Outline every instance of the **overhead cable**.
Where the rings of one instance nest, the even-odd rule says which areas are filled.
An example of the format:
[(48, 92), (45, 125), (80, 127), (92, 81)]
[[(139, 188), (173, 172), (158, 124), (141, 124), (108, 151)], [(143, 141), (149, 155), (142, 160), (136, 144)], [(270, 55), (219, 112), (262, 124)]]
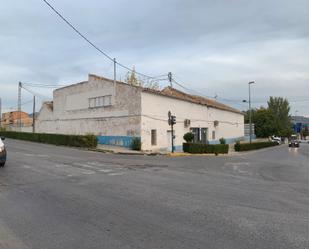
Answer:
[(83, 39), (95, 49), (103, 55), (108, 59), (112, 61), (121, 67), (131, 72), (134, 72), (139, 75), (150, 79), (155, 79), (155, 77), (147, 75), (143, 73), (138, 72), (119, 62), (114, 58), (113, 58), (105, 52), (100, 48), (93, 42), (82, 33), (66, 18), (54, 7), (46, 0), (42, 0), (46, 5), (62, 19), (68, 26), (72, 29)]

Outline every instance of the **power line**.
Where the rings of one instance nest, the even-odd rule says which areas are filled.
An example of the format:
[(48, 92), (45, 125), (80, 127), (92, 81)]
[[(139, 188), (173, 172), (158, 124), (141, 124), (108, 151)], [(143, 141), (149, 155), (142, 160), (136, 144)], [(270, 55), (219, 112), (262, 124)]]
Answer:
[[(178, 82), (174, 79), (171, 80), (177, 85), (181, 87), (187, 91), (196, 93), (197, 94), (203, 97), (205, 97), (217, 100), (218, 99), (224, 102), (229, 102), (235, 104), (241, 105), (247, 103), (243, 103), (243, 100), (231, 99), (224, 98), (218, 97), (217, 98), (210, 96), (208, 96), (201, 94), (197, 91), (193, 89), (186, 87)], [(288, 98), (287, 98), (290, 103), (307, 102), (309, 101), (309, 99), (301, 99), (291, 100)], [(260, 100), (262, 101), (250, 101), (253, 103), (258, 104), (263, 103), (267, 103), (268, 100), (263, 100), (265, 101)]]
[(210, 96), (204, 95), (193, 89), (188, 88), (184, 86), (175, 80), (173, 79), (171, 80), (177, 85), (190, 92), (195, 92), (195, 94), (196, 94), (203, 97), (210, 98), (215, 100), (219, 99), (223, 101), (228, 101), (237, 103), (241, 103), (243, 101), (232, 100), (228, 99), (220, 98), (217, 97), (217, 98)]
[[(22, 106), (27, 104), (32, 103), (33, 100), (31, 99), (22, 103), (21, 104)], [(13, 106), (6, 108), (4, 108), (2, 109), (6, 109), (10, 110), (15, 108), (19, 106), (17, 105)]]
[(23, 86), (24, 85), (31, 87), (44, 88), (49, 88), (53, 89), (68, 86), (66, 85), (47, 84), (41, 84), (31, 83), (27, 83), (23, 82)]
[(93, 42), (83, 34), (70, 22), (57, 10), (46, 0), (42, 0), (46, 5), (62, 19), (68, 26), (72, 29), (83, 39), (95, 49), (102, 54), (107, 58), (121, 67), (128, 70), (128, 71), (133, 72), (133, 71), (137, 74), (144, 77), (152, 79), (155, 79), (155, 77), (151, 76), (138, 72), (119, 62), (117, 62), (115, 58), (113, 58), (105, 52), (100, 48)]
[(29, 92), (30, 93), (38, 97), (39, 97), (44, 100), (46, 99), (50, 99), (50, 97), (45, 96), (41, 94), (29, 89), (22, 85), (22, 88)]

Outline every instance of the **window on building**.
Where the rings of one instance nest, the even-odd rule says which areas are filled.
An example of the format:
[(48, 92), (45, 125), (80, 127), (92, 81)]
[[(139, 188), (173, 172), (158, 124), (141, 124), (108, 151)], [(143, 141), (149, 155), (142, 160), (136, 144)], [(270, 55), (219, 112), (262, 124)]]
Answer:
[(111, 104), (111, 95), (107, 95), (109, 96), (104, 96), (104, 104), (103, 102), (104, 106), (110, 106)]
[(100, 97), (89, 98), (89, 108), (93, 108), (109, 106), (111, 105), (111, 95), (107, 95), (105, 96), (98, 96)]
[(152, 146), (157, 145), (157, 130), (151, 130), (151, 145), (154, 145)]
[(216, 139), (216, 135), (215, 131), (212, 131), (212, 139), (215, 140)]
[(95, 106), (95, 98), (90, 98), (89, 101), (89, 106), (90, 108), (94, 108)]

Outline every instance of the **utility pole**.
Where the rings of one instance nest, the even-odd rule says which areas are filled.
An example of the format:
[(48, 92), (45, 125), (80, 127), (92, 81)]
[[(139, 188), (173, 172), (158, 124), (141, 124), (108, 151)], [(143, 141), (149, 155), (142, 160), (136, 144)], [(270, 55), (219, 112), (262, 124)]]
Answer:
[(174, 153), (174, 139), (175, 139), (173, 126), (176, 124), (176, 116), (172, 115), (170, 110), (168, 113), (168, 123), (171, 127), (171, 134), (172, 132), (171, 137), (172, 147), (171, 152)]
[(22, 123), (21, 120), (21, 92), (22, 84), (23, 83), (19, 82), (18, 87), (18, 118), (19, 122), (18, 120), (18, 125), (20, 129), (21, 132)]
[(116, 69), (117, 63), (116, 58), (113, 59), (114, 69), (114, 96), (116, 96), (116, 78), (117, 74), (116, 76), (117, 72), (116, 71), (117, 67)]
[(249, 87), (249, 121), (250, 137), (250, 145), (252, 142), (252, 115), (251, 100), (251, 84), (253, 84), (256, 82), (252, 81), (248, 83)]
[(33, 125), (32, 123), (33, 127), (33, 133), (35, 133), (35, 108), (36, 110), (35, 106), (35, 102), (36, 98), (35, 100), (35, 95), (33, 95)]
[(171, 89), (173, 87), (172, 82), (172, 74), (170, 71), (168, 74), (168, 78), (170, 85)]

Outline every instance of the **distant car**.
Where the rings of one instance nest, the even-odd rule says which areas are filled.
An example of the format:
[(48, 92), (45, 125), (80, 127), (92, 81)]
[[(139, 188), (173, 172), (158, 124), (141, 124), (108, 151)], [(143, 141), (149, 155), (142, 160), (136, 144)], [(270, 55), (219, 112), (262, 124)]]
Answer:
[(5, 139), (6, 138), (2, 137), (0, 139), (0, 167), (3, 167), (5, 165), (6, 161), (6, 157), (7, 155), (5, 146), (3, 142)]
[(299, 142), (296, 135), (292, 135), (289, 141), (289, 147), (299, 147)]
[(275, 136), (271, 136), (271, 141), (276, 142), (280, 145), (282, 143), (282, 139), (279, 137)]

